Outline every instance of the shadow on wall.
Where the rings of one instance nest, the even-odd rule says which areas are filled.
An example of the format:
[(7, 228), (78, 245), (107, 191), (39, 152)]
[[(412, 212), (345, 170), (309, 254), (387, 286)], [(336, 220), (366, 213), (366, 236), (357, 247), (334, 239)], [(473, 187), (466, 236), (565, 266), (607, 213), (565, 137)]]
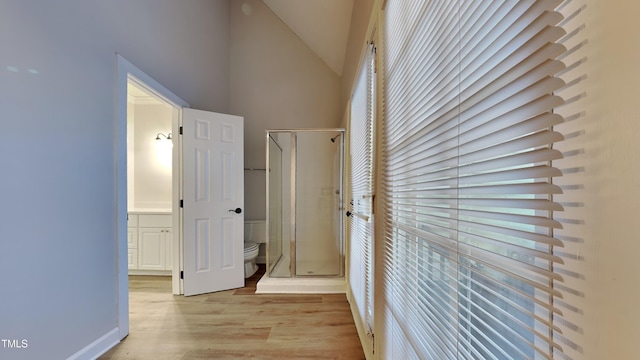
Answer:
[(554, 166), (562, 171), (563, 176), (554, 179), (555, 183), (563, 190), (562, 194), (554, 196), (554, 200), (563, 206), (564, 211), (553, 216), (563, 227), (555, 230), (554, 236), (563, 242), (564, 248), (556, 248), (554, 255), (561, 257), (564, 263), (554, 264), (554, 272), (562, 276), (563, 280), (554, 282), (554, 288), (563, 295), (554, 301), (554, 306), (561, 312), (554, 315), (554, 324), (562, 331), (554, 333), (554, 340), (563, 347), (564, 353), (572, 358), (580, 358), (584, 356), (583, 347), (579, 345), (584, 338), (583, 326), (585, 319), (583, 308), (579, 304), (585, 304), (585, 259), (581, 256), (584, 238), (575, 234), (583, 234), (586, 230), (584, 218), (584, 202), (586, 189), (583, 183), (587, 155), (584, 149), (585, 126), (584, 122), (586, 115), (584, 111), (589, 97), (581, 83), (587, 79), (585, 65), (587, 59), (583, 48), (587, 45), (585, 26), (579, 15), (587, 7), (575, 1), (568, 1), (558, 8), (565, 18), (562, 25), (568, 32), (560, 42), (568, 49), (561, 59), (567, 67), (556, 76), (564, 80), (567, 85), (556, 93), (565, 100), (564, 105), (554, 110), (564, 117), (564, 123), (556, 126), (557, 130), (564, 134), (565, 140), (557, 144), (556, 149), (563, 153), (564, 159), (554, 161)]

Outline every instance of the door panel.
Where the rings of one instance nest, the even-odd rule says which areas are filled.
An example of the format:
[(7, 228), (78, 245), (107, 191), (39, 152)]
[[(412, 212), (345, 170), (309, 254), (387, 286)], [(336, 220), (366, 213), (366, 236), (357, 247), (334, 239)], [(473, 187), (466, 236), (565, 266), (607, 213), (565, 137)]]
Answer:
[(244, 206), (243, 153), (243, 118), (235, 116), (208, 112), (185, 108), (183, 112), (183, 147), (184, 237), (184, 292), (185, 296), (224, 290), (244, 286), (243, 230), (244, 214), (231, 211)]
[[(227, 219), (221, 219), (220, 228), (220, 239), (222, 239), (221, 244), (221, 265), (223, 269), (232, 269), (236, 264), (235, 254), (234, 252), (235, 248), (234, 239), (234, 227), (235, 229), (234, 219), (225, 218)], [(244, 255), (243, 257), (243, 264), (244, 262)]]

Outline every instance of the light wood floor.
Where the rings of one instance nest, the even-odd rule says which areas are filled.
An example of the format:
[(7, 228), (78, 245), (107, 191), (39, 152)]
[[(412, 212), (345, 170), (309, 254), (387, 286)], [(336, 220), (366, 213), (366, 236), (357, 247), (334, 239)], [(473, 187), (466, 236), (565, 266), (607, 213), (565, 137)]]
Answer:
[(170, 277), (130, 276), (130, 335), (121, 343), (99, 359), (152, 359), (156, 360), (191, 359), (365, 359), (356, 331), (348, 303), (344, 294), (292, 295), (255, 295), (255, 287), (258, 279), (265, 272), (262, 266), (258, 273), (246, 281), (246, 288), (198, 296), (187, 297), (171, 295)]

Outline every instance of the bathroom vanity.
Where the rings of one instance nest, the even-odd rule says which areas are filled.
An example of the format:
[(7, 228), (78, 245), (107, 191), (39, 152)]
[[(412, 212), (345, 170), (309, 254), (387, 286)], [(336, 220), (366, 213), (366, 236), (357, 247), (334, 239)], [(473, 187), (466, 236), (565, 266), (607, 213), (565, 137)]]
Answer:
[(128, 213), (128, 266), (130, 275), (171, 275), (172, 263), (172, 249), (171, 245), (172, 235), (172, 215), (170, 211), (132, 211)]

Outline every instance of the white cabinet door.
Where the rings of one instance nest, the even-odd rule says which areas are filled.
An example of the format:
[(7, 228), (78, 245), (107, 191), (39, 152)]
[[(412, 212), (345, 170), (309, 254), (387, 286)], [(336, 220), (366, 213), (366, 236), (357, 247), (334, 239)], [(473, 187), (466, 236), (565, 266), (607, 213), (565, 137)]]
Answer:
[(164, 229), (165, 253), (166, 254), (165, 261), (165, 269), (168, 270), (172, 270), (173, 259), (172, 258), (172, 233), (171, 229)]
[(128, 269), (133, 270), (138, 269), (138, 253), (137, 249), (138, 245), (138, 227), (128, 227)]
[(128, 247), (129, 249), (133, 249), (137, 248), (137, 244), (138, 232), (137, 228), (133, 227), (129, 227), (128, 230)]
[(138, 254), (137, 249), (128, 249), (128, 269), (133, 270), (137, 270), (138, 268)]
[(143, 270), (165, 270), (166, 256), (166, 252), (165, 235), (166, 229), (158, 228), (139, 228), (138, 249), (138, 269)]

